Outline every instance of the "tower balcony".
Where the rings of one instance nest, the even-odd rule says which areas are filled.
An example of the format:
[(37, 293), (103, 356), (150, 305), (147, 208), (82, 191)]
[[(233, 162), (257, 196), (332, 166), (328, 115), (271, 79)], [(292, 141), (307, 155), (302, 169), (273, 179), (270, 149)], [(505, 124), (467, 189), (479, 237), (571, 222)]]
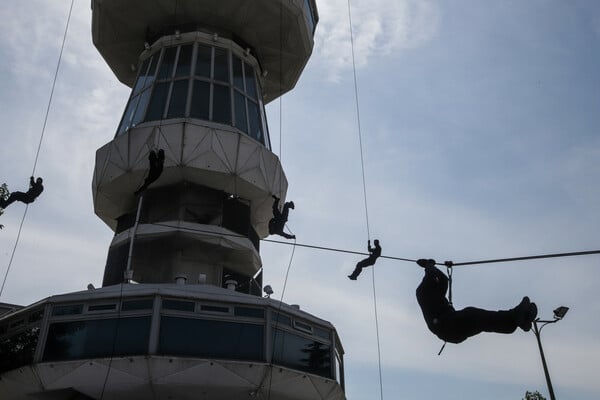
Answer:
[(26, 398), (57, 399), (128, 399), (133, 400), (153, 398), (232, 400), (269, 397), (286, 400), (344, 400), (343, 381), (343, 350), (336, 331), (331, 324), (297, 308), (268, 298), (245, 295), (237, 292), (208, 285), (146, 285), (124, 284), (51, 297), (30, 306), (0, 315), (0, 392), (6, 400)]

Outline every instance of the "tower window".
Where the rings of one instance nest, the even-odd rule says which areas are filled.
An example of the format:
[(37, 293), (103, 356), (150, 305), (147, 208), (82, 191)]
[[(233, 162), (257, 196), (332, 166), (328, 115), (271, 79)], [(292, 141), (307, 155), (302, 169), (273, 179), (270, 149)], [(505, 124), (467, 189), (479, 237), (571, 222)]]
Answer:
[(123, 134), (140, 123), (175, 118), (194, 118), (232, 126), (266, 146), (268, 142), (265, 137), (266, 123), (255, 68), (231, 49), (194, 43), (165, 48), (154, 54), (143, 62), (116, 136)]

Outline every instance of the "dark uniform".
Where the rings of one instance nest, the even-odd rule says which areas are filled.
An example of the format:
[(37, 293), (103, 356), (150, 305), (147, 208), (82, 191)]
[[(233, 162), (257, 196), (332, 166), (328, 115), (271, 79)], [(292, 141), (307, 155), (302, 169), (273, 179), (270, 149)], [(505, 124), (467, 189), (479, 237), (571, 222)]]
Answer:
[(19, 201), (26, 204), (30, 204), (43, 192), (44, 188), (42, 184), (43, 181), (41, 177), (34, 180), (33, 175), (30, 179), (30, 189), (26, 192), (22, 192), (18, 191), (12, 192), (6, 200), (0, 198), (0, 208), (5, 208), (14, 202)]
[(374, 247), (371, 247), (369, 240), (368, 243), (368, 250), (370, 254), (369, 257), (358, 262), (352, 274), (348, 276), (349, 279), (354, 280), (359, 276), (363, 268), (374, 265), (378, 257), (380, 257), (382, 249), (379, 244), (379, 240), (374, 240)]
[(289, 208), (294, 209), (295, 207), (294, 202), (288, 202), (284, 203), (283, 209), (280, 213), (279, 208), (279, 203), (280, 199), (276, 196), (272, 196), (274, 200), (272, 208), (273, 210), (273, 218), (269, 222), (269, 234), (276, 234), (281, 236), (287, 239), (296, 239), (295, 235), (291, 235), (284, 232), (285, 225), (287, 222), (289, 214)]
[(419, 260), (418, 263), (425, 268), (425, 276), (416, 291), (416, 296), (429, 330), (444, 341), (452, 343), (459, 343), (470, 337), (483, 332), (492, 332), (508, 334), (512, 333), (519, 327), (526, 331), (531, 330), (531, 325), (537, 314), (537, 308), (535, 303), (531, 303), (528, 297), (524, 297), (520, 304), (511, 310), (501, 311), (489, 311), (473, 307), (469, 307), (456, 311), (446, 298), (446, 292), (448, 288), (448, 278), (444, 273), (435, 267), (435, 260)]
[(154, 150), (150, 151), (148, 158), (149, 160), (149, 170), (148, 175), (145, 180), (142, 186), (134, 193), (137, 195), (144, 191), (151, 184), (159, 178), (163, 171), (165, 156), (164, 150), (160, 149), (157, 154)]

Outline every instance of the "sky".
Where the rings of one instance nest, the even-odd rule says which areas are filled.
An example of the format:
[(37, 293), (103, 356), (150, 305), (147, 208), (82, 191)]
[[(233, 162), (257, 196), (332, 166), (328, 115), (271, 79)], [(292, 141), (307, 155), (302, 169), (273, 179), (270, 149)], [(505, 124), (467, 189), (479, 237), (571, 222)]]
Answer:
[[(359, 136), (347, 0), (317, 0), (320, 17), (313, 54), (295, 89), (267, 106), (272, 146), (281, 159), (289, 182), (288, 198), (296, 202), (288, 224), (300, 243), (365, 252), (368, 238), (380, 240), (384, 256), (457, 262), (600, 249), (600, 5), (597, 1), (351, 0), (360, 126)], [(527, 391), (538, 391), (549, 398), (534, 334), (519, 331), (511, 335), (481, 334), (458, 345), (448, 344), (440, 357), (436, 355), (443, 343), (427, 330), (414, 294), (423, 272), (415, 263), (381, 259), (354, 281), (346, 279), (361, 256), (296, 247), (264, 242), (260, 245), (266, 281), (281, 298), (287, 266), (291, 265), (283, 300), (335, 324), (345, 349), (346, 392), (348, 400), (372, 400), (380, 396), (376, 327), (380, 338), (383, 399), (521, 399)], [(55, 294), (83, 290), (89, 282), (100, 287), (112, 231), (93, 213), (91, 182), (96, 150), (112, 139), (130, 93), (115, 77), (92, 45), (90, 1), (77, 1), (75, 5), (35, 174), (43, 176), (46, 190), (29, 208), (0, 302), (26, 305)], [(587, 400), (600, 398), (600, 298), (600, 255), (455, 267), (453, 297), (455, 307), (512, 308), (526, 295), (538, 304), (539, 316), (548, 320), (558, 305), (571, 307), (565, 319), (543, 329), (542, 340), (557, 398)], [(70, 1), (5, 0), (0, 10), (0, 138), (0, 183), (6, 182), (11, 190), (26, 190), (39, 143)], [(0, 218), (0, 274), (5, 276), (25, 207), (15, 203)], [(364, 198), (359, 137), (362, 141), (367, 207)], [(377, 300), (377, 325), (374, 310), (374, 292)]]

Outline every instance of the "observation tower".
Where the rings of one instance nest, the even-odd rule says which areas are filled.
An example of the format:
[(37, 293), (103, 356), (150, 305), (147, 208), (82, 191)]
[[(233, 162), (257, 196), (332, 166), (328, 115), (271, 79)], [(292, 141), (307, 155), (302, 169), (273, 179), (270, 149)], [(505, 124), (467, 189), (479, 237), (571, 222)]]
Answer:
[[(271, 150), (264, 105), (293, 88), (311, 54), (318, 16), (315, 0), (91, 0), (93, 42), (118, 79), (133, 90), (113, 139), (97, 151), (92, 186), (95, 213), (116, 233), (109, 247), (102, 287), (53, 296), (26, 307), (0, 304), (0, 398), (5, 399), (225, 399), (344, 400), (343, 349), (333, 324), (263, 294), (259, 241), (267, 236), (274, 195), (284, 201), (288, 183), (278, 157)], [(161, 150), (165, 153), (163, 172), (146, 190), (136, 195), (148, 173), (150, 152)]]

